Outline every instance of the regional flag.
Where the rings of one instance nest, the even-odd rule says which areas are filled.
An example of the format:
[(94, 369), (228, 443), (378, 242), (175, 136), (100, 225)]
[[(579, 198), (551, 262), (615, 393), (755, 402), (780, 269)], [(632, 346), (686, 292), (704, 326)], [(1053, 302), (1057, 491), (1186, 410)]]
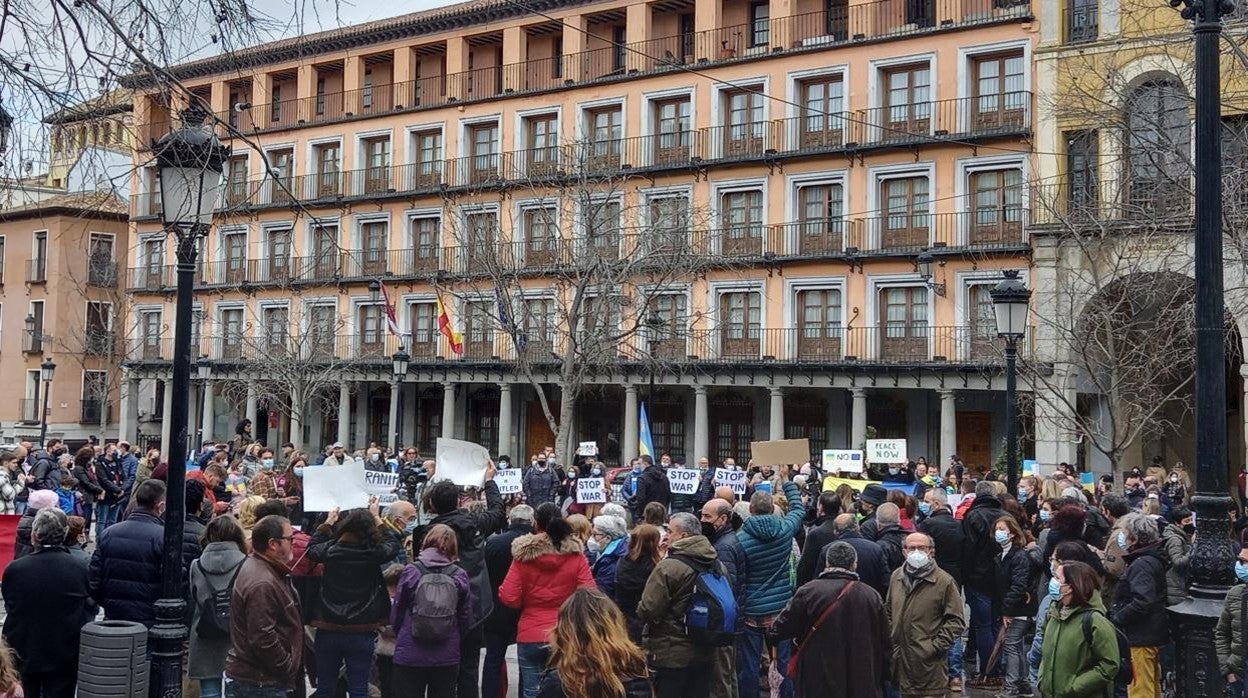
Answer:
[(640, 431), (639, 446), (639, 455), (649, 455), (653, 459), (655, 458), (654, 449), (648, 417), (645, 403), (643, 402), (640, 408), (640, 414), (639, 427)]
[(397, 320), (395, 306), (393, 302), (388, 289), (384, 282), (380, 282), (380, 288), (384, 303), (387, 326), (391, 334), (397, 337), (402, 337)]
[(449, 314), (439, 294), (436, 301), (437, 306), (438, 316), (437, 320), (440, 333), (447, 338), (452, 351), (456, 354), (463, 354), (463, 343), (462, 334), (454, 330)]

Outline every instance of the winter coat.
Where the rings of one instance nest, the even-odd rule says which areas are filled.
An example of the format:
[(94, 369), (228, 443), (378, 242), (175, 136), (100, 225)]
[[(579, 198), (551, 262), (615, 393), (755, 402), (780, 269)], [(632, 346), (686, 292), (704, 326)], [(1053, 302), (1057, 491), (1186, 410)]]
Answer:
[(28, 486), (30, 490), (46, 489), (54, 491), (60, 489), (62, 472), (54, 457), (47, 451), (42, 448), (34, 452), (32, 459), (32, 467), (30, 473), (35, 479)]
[(935, 546), (935, 555), (938, 566), (952, 577), (960, 588), (962, 583), (962, 559), (965, 537), (962, 523), (956, 520), (948, 509), (940, 509), (932, 513), (918, 525), (918, 530), (933, 538)]
[(652, 502), (657, 502), (663, 505), (666, 510), (669, 506), (671, 497), (670, 486), (666, 472), (662, 466), (656, 463), (649, 466), (644, 469), (638, 481), (637, 494), (634, 500), (634, 507), (638, 519), (648, 504)]
[(963, 571), (962, 580), (966, 587), (983, 592), (992, 592), (996, 583), (996, 561), (1000, 548), (994, 539), (994, 524), (1000, 518), (1006, 515), (998, 499), (992, 495), (977, 496), (961, 523), (965, 536), (963, 550)]
[[(857, 571), (860, 580), (875, 589), (883, 598), (887, 595), (890, 573), (885, 554), (879, 544), (865, 538), (858, 531), (846, 531), (837, 540), (845, 542), (855, 549), (857, 556)], [(825, 546), (820, 553), (820, 559), (825, 558), (827, 546)]]
[(822, 553), (825, 546), (836, 540), (836, 536), (833, 530), (834, 517), (824, 516), (816, 520), (813, 526), (807, 531), (796, 573), (796, 583), (799, 588), (814, 579), (823, 571), (825, 566)]
[(76, 489), (83, 494), (83, 501), (88, 504), (94, 504), (97, 500), (97, 496), (105, 491), (99, 481), (93, 465), (89, 463), (85, 466), (75, 465), (71, 472), (76, 482)]
[(1131, 550), (1126, 556), (1127, 568), (1117, 587), (1110, 616), (1115, 626), (1122, 630), (1131, 647), (1158, 647), (1166, 645), (1169, 640), (1169, 620), (1166, 611), (1166, 582), (1165, 571), (1168, 563), (1162, 545), (1158, 542)]
[(529, 467), (524, 474), (522, 481), (522, 488), (527, 503), (535, 509), (542, 503), (557, 503), (557, 496), (561, 478), (556, 469), (548, 466)]
[(1013, 618), (1022, 617), (1031, 618), (1036, 616), (1038, 610), (1037, 583), (1039, 568), (1029, 550), (1012, 546), (998, 561), (995, 600), (999, 600), (999, 609), (993, 614)]
[(730, 525), (726, 525), (724, 529), (717, 531), (711, 538), (712, 544), (716, 551), (719, 560), (724, 566), (733, 586), (735, 598), (739, 608), (744, 604), (746, 593), (746, 580), (748, 575), (749, 565), (740, 542), (735, 532)]
[(598, 587), (606, 596), (611, 596), (614, 590), (619, 560), (627, 554), (629, 542), (627, 536), (611, 541), (594, 562), (591, 569), (593, 576)]
[(492, 591), (493, 609), (483, 625), (487, 636), (507, 639), (509, 644), (514, 643), (519, 619), (519, 612), (498, 602), (498, 590), (506, 576), (513, 560), (511, 546), (516, 539), (533, 531), (529, 523), (512, 524), (508, 529), (490, 538), (484, 547), (484, 556)]
[(120, 464), (113, 460), (106, 460), (102, 458), (97, 458), (93, 465), (96, 475), (96, 480), (105, 492), (105, 497), (101, 503), (105, 505), (112, 505), (121, 502), (124, 492), (124, 473)]
[(641, 473), (630, 470), (626, 476), (623, 484), (621, 488), (621, 495), (624, 500), (626, 506), (631, 510), (636, 511), (635, 501), (640, 480)]
[(81, 628), (96, 617), (96, 607), (90, 594), (87, 567), (64, 547), (48, 545), (6, 566), (1, 589), (6, 612), (3, 629), (4, 638), (16, 656), (18, 670), (24, 673), (35, 673), (76, 671), (78, 659)]
[(123, 479), (123, 491), (124, 499), (129, 500), (134, 490), (134, 485), (148, 479), (156, 464), (146, 463), (148, 467), (145, 474), (140, 467), (139, 459), (132, 453), (126, 453), (118, 457), (116, 461), (122, 473)]
[(893, 648), (891, 666), (894, 683), (903, 695), (946, 696), (948, 677), (946, 671), (948, 650), (966, 628), (963, 599), (954, 579), (937, 566), (926, 578), (918, 579), (908, 589), (904, 567), (894, 572), (890, 580), (888, 603)]
[(499, 598), (502, 603), (521, 611), (517, 632), (517, 643), (546, 643), (549, 631), (556, 625), (559, 609), (578, 587), (594, 587), (594, 580), (579, 539), (569, 534), (556, 548), (547, 533), (537, 533), (518, 537), (512, 544), (513, 563), (499, 590)]
[(452, 577), (458, 593), (457, 617), (459, 622), (451, 637), (438, 644), (419, 642), (411, 635), (411, 618), (417, 587), (426, 569), (432, 572), (445, 571), (449, 573), (452, 562), (444, 554), (433, 548), (424, 548), (418, 555), (419, 564), (411, 563), (406, 566), (400, 578), (389, 622), (395, 631), (394, 663), (402, 666), (413, 667), (441, 667), (458, 665), (461, 657), (460, 647), (461, 639), (469, 630), (472, 615), (471, 608), (472, 599), (469, 576), (463, 568), (458, 566)]
[(15, 503), (26, 490), (26, 483), (20, 472), (12, 472), (5, 468), (0, 468), (0, 514), (16, 514)]
[[(1114, 624), (1104, 616), (1102, 605), (1094, 599), (1090, 605), (1067, 608), (1056, 602), (1050, 610), (1045, 624), (1040, 662), (1038, 687), (1044, 698), (1112, 698), (1114, 694), (1114, 682), (1119, 670), (1119, 647)], [(1091, 644), (1087, 642), (1083, 626), (1085, 615), (1091, 613)]]
[(1215, 629), (1215, 642), (1220, 674), (1224, 676), (1230, 673), (1241, 675), (1245, 673), (1244, 635), (1245, 629), (1244, 622), (1245, 618), (1244, 593), (1247, 585), (1240, 583), (1229, 589), (1222, 611)]
[(26, 512), (22, 515), (18, 522), (16, 530), (16, 537), (14, 559), (19, 559), (33, 552), (33, 546), (31, 536), (33, 522), (38, 510), (28, 508)]
[(624, 615), (630, 636), (634, 642), (641, 644), (643, 623), (637, 615), (637, 608), (649, 577), (657, 564), (647, 555), (634, 560), (626, 555), (618, 562), (613, 598)]
[(335, 540), (329, 539), (329, 526), (323, 524), (312, 539), (306, 555), (310, 561), (324, 564), (316, 616), (312, 623), (314, 627), (345, 632), (375, 632), (387, 623), (390, 615), (391, 603), (382, 574), (382, 566), (393, 561), (402, 545), (398, 536), (384, 528), (380, 529), (381, 544), (371, 545), (357, 540), (353, 535), (345, 534)]
[[(795, 640), (802, 649), (794, 682), (795, 693), (798, 697), (855, 698), (881, 698), (888, 671), (890, 651), (889, 628), (884, 602), (874, 589), (858, 580), (856, 575), (839, 570), (828, 570), (798, 589), (793, 598), (777, 618), (772, 629), (778, 638)], [(811, 636), (811, 629), (839, 595), (838, 605)], [(839, 596), (849, 583), (854, 585)]]
[(194, 679), (208, 679), (219, 678), (224, 670), (226, 657), (230, 647), (230, 638), (206, 638), (199, 636), (198, 627), (201, 620), (200, 608), (203, 603), (213, 598), (213, 590), (222, 591), (228, 588), (247, 557), (233, 542), (222, 541), (208, 544), (199, 558), (191, 564), (189, 570), (192, 622), (190, 626), (190, 637), (188, 677)]
[[(550, 669), (543, 674), (538, 690), (537, 698), (567, 698), (562, 682), (556, 670)], [(624, 695), (617, 697), (604, 696), (603, 698), (651, 698), (652, 692), (650, 680), (645, 677), (621, 677), (624, 684)]]
[(231, 644), (225, 664), (225, 675), (232, 679), (270, 687), (294, 689), (301, 669), (304, 633), (298, 597), (292, 586), (287, 568), (253, 554), (245, 561), (236, 578), (231, 605)]
[(890, 575), (904, 563), (905, 555), (903, 551), (905, 537), (909, 534), (899, 525), (895, 524), (879, 525), (876, 530), (876, 537), (873, 539), (883, 550)]
[(106, 619), (135, 621), (151, 626), (155, 621), (153, 604), (160, 597), (164, 540), (163, 522), (153, 513), (135, 509), (127, 519), (109, 527), (100, 536), (90, 564), (90, 585), (93, 598), (103, 607)]
[(1170, 562), (1170, 566), (1166, 572), (1167, 598), (1167, 605), (1175, 605), (1182, 602), (1187, 596), (1187, 572), (1192, 544), (1191, 539), (1181, 527), (1173, 523), (1169, 523), (1162, 533), (1162, 542), (1167, 556)]
[(684, 619), (692, 597), (691, 592), (697, 574), (717, 567), (722, 570), (714, 548), (706, 537), (700, 535), (681, 538), (671, 545), (668, 557), (656, 565), (645, 586), (637, 611), (638, 616), (645, 625), (643, 640), (652, 667), (668, 669), (680, 669), (695, 664), (709, 664), (713, 656), (713, 648), (697, 646), (687, 637)]
[(200, 542), (206, 530), (206, 526), (198, 516), (188, 515), (185, 520), (183, 531), (182, 556), (184, 570), (189, 570), (191, 563), (202, 555), (202, 548)]
[(804, 517), (805, 511), (797, 486), (787, 481), (783, 490), (788, 502), (788, 511), (784, 517), (775, 514), (750, 516), (741, 527), (738, 537), (748, 562), (744, 611), (746, 617), (758, 617), (776, 614), (788, 603), (793, 593), (790, 577), (793, 538)]

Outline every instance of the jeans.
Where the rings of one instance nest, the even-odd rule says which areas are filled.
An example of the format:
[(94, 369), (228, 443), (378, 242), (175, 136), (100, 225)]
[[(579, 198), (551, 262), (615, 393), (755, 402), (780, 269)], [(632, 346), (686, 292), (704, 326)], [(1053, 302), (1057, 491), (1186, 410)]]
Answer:
[(543, 643), (517, 643), (517, 655), (520, 673), (520, 680), (521, 698), (536, 698), (542, 674), (549, 658), (550, 651), (548, 645)]
[(510, 643), (507, 638), (487, 633), (485, 645), (485, 657), (482, 665), (481, 690), (482, 698), (506, 698), (507, 684), (507, 664), (505, 654)]
[[(81, 515), (84, 520), (84, 530), (89, 536), (89, 534), (93, 520), (93, 515), (95, 507), (93, 502), (88, 499), (84, 499), (81, 503)], [(85, 494), (84, 497), (90, 497), (90, 494)]]
[(321, 629), (316, 634), (315, 648), (318, 678), (318, 695), (324, 698), (332, 697), (337, 686), (339, 671), (345, 660), (348, 698), (368, 698), (369, 676), (374, 655), (377, 637), (376, 633), (350, 633)]
[(200, 698), (222, 698), (223, 685), (223, 681), (220, 677), (211, 679), (200, 679)]
[(948, 673), (950, 679), (963, 677), (963, 638), (959, 635), (949, 649), (947, 657)]
[(76, 689), (76, 671), (65, 671), (28, 673), (21, 677), (21, 682), (24, 695), (33, 698), (74, 698)]
[(711, 691), (711, 682), (709, 678), (713, 668), (712, 663), (697, 663), (677, 669), (663, 668), (654, 669), (653, 682), (655, 698), (709, 698)]
[(96, 529), (95, 533), (97, 542), (106, 529), (117, 522), (117, 519), (121, 510), (121, 503), (115, 503), (109, 504), (101, 503), (95, 507), (96, 525)]
[(1027, 648), (1026, 641), (1031, 621), (1025, 618), (1012, 618), (1006, 628), (1002, 649), (1002, 653), (1005, 667), (1005, 689), (1013, 689), (1018, 693), (1027, 695), (1031, 694), (1026, 661)]
[(994, 676), (998, 674), (997, 668), (984, 666), (990, 658), (995, 641), (996, 632), (999, 621), (993, 614), (991, 593), (977, 590), (967, 587), (966, 592), (967, 603), (970, 607), (971, 614), (970, 621), (970, 641), (975, 647), (979, 665), (979, 675), (984, 676)]
[(224, 689), (226, 698), (286, 698), (288, 690), (277, 687), (267, 687), (240, 681), (231, 681), (226, 684)]
[[(765, 645), (765, 628), (754, 627), (747, 623), (737, 645), (738, 650), (737, 663), (739, 694), (742, 698), (760, 695), (760, 684), (759, 675), (762, 655)], [(786, 672), (792, 648), (792, 640), (781, 640), (777, 646), (776, 660), (778, 669), (782, 675)], [(793, 681), (786, 676), (780, 688), (781, 698), (793, 698)]]
[(1045, 623), (1055, 598), (1046, 595), (1039, 603), (1039, 608), (1036, 618), (1036, 624), (1034, 636), (1028, 655), (1029, 673), (1029, 679), (1032, 685), (1038, 685), (1038, 672), (1042, 657), (1042, 647)]
[(19, 515), (24, 514), (28, 507), (28, 501), (14, 501), (15, 513)]

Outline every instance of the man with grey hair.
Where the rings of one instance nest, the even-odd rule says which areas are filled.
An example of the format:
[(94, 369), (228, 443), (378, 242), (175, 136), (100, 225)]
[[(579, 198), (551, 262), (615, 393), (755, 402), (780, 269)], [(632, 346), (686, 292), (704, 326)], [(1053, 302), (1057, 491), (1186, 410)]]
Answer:
[(868, 585), (860, 581), (856, 572), (858, 555), (853, 546), (844, 541), (833, 541), (823, 548), (824, 568), (815, 579), (801, 586), (776, 619), (773, 628), (777, 638), (799, 640), (801, 651), (795, 667), (794, 683), (797, 695), (841, 698), (880, 697), (886, 678), (890, 652), (887, 615), (880, 595)]
[[(864, 537), (861, 532), (854, 513), (842, 513), (833, 519), (833, 531), (834, 541), (842, 541), (854, 548), (857, 556), (857, 572), (861, 581), (874, 589), (883, 597), (887, 592), (890, 571), (884, 551), (878, 544)], [(820, 556), (826, 555), (826, 544)]]
[(508, 514), (508, 527), (488, 540), (484, 547), (484, 556), (494, 600), (492, 611), (483, 623), (484, 637), (484, 655), (480, 685), (482, 696), (502, 696), (503, 687), (507, 686), (507, 665), (505, 656), (509, 646), (515, 644), (520, 611), (499, 602), (498, 597), (499, 590), (513, 561), (512, 544), (520, 536), (532, 533), (534, 509), (525, 503), (511, 508)]
[(895, 503), (887, 502), (876, 508), (876, 525), (873, 539), (883, 549), (890, 574), (901, 566), (904, 560), (902, 549), (906, 533), (900, 526), (900, 509)]
[(1115, 590), (1110, 617), (1115, 626), (1123, 632), (1130, 646), (1134, 681), (1132, 685), (1132, 696), (1139, 687), (1141, 695), (1160, 694), (1159, 651), (1169, 640), (1166, 607), (1166, 585), (1165, 574), (1168, 562), (1162, 547), (1158, 526), (1150, 516), (1138, 513), (1132, 513), (1118, 519), (1116, 536), (1119, 547), (1126, 551), (1125, 560), (1127, 567)]
[(89, 593), (88, 568), (86, 562), (72, 556), (63, 544), (68, 528), (67, 516), (56, 506), (39, 509), (32, 526), (33, 552), (9, 564), (5, 571), (1, 588), (6, 612), (3, 630), (4, 639), (14, 651), (24, 694), (31, 697), (71, 698), (75, 693), (80, 631), (84, 625), (94, 619), (96, 609)]
[(637, 615), (647, 626), (645, 642), (650, 664), (654, 669), (653, 682), (656, 696), (660, 698), (672, 697), (709, 698), (717, 648), (695, 644), (686, 633), (685, 618), (690, 602), (690, 591), (699, 575), (712, 570), (726, 576), (725, 570), (709, 540), (701, 532), (701, 521), (690, 513), (677, 513), (669, 519), (669, 555), (655, 566), (647, 581), (637, 608)]
[(903, 698), (923, 698), (947, 695), (951, 681), (947, 675), (947, 654), (965, 628), (964, 605), (957, 583), (936, 564), (934, 539), (924, 533), (914, 533), (905, 537), (903, 544), (905, 559), (903, 566), (892, 574), (888, 597), (892, 624), (891, 639), (893, 650), (893, 684)]

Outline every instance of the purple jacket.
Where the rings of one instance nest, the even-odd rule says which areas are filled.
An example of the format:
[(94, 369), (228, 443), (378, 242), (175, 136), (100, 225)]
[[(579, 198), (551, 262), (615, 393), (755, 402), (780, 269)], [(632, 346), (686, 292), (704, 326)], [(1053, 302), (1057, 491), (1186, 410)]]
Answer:
[[(460, 599), (458, 611), (459, 628), (446, 642), (438, 644), (422, 644), (415, 641), (411, 634), (411, 609), (416, 588), (422, 576), (422, 570), (415, 564), (407, 564), (400, 578), (391, 615), (391, 626), (396, 630), (396, 642), (393, 662), (398, 665), (412, 667), (437, 667), (458, 665), (460, 661), (460, 636), (468, 630), (471, 619), (471, 599), (468, 573), (461, 567), (454, 576)], [(450, 561), (440, 552), (432, 548), (421, 549), (418, 560), (426, 566), (432, 568), (448, 565)]]

